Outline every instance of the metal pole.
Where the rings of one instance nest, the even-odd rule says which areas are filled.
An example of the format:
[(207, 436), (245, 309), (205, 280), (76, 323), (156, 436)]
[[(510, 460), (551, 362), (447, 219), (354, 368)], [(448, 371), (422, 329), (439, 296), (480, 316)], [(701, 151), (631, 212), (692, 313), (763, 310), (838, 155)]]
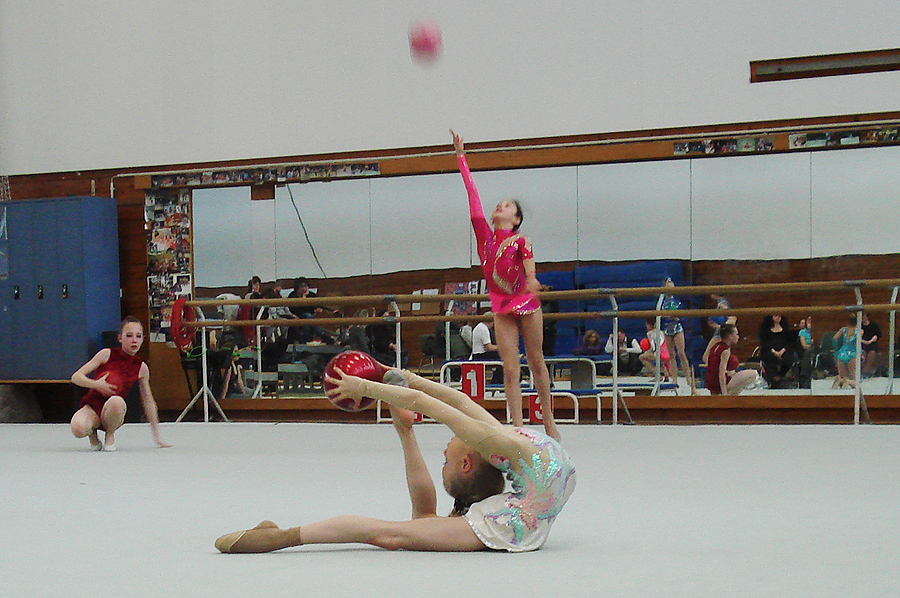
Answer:
[[(894, 381), (894, 356), (895, 334), (895, 311), (889, 311), (889, 344), (885, 353), (888, 359), (888, 382), (886, 394), (892, 394)], [(891, 302), (892, 304), (896, 303), (900, 287), (895, 286), (892, 291)]]
[[(862, 351), (861, 340), (862, 331), (861, 330), (862, 310), (856, 312), (856, 354), (854, 358), (855, 367), (854, 378), (854, 424), (858, 425), (860, 422), (861, 396), (861, 355)], [(858, 286), (854, 288), (858, 306), (863, 304), (860, 288)]]
[[(618, 421), (618, 338), (619, 320), (617, 315), (613, 317), (612, 342), (613, 346), (612, 357), (612, 421), (613, 425), (617, 425)], [(615, 295), (610, 295), (609, 298), (613, 311), (617, 312), (618, 308)]]

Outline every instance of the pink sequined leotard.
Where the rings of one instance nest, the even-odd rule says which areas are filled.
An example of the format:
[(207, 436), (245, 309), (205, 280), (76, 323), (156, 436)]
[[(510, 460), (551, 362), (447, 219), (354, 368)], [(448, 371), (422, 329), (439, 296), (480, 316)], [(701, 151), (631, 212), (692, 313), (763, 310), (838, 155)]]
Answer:
[(528, 239), (514, 231), (508, 230), (492, 230), (484, 215), (480, 198), (465, 157), (458, 154), (458, 164), (468, 195), (470, 215), (477, 242), (478, 253), (483, 273), (486, 280), (493, 313), (523, 315), (532, 313), (540, 309), (540, 299), (526, 288), (526, 279), (523, 260), (533, 259), (532, 247)]

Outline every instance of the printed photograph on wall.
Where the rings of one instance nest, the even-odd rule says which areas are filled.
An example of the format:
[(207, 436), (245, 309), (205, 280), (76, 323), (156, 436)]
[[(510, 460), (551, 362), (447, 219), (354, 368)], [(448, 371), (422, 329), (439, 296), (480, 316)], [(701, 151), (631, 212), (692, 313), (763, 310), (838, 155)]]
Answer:
[[(473, 291), (471, 282), (450, 283), (445, 283), (443, 294), (473, 294), (477, 292), (478, 284), (476, 280)], [(449, 307), (451, 315), (473, 315), (477, 313), (476, 301), (462, 301), (454, 300), (452, 306)], [(445, 304), (444, 309), (445, 313), (448, 311), (448, 305)]]
[(145, 198), (145, 227), (147, 238), (149, 321), (149, 338), (151, 342), (171, 342), (171, 303), (181, 297), (190, 299), (192, 295), (192, 247), (190, 207), (190, 190), (166, 190), (158, 189), (147, 192)]

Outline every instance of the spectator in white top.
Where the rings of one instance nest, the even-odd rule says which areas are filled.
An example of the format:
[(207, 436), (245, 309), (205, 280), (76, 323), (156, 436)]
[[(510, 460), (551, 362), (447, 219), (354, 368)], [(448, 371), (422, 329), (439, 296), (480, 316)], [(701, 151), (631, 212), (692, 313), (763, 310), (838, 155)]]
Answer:
[[(494, 360), (499, 359), (499, 354), (497, 351), (497, 345), (492, 342), (491, 328), (493, 327), (493, 319), (480, 322), (472, 329), (472, 360)], [(484, 315), (492, 316), (491, 311)]]
[(640, 357), (642, 350), (638, 341), (627, 336), (623, 331), (619, 330), (617, 343), (612, 334), (608, 338), (605, 350), (608, 353), (617, 355), (618, 359), (618, 371), (620, 374), (633, 375), (639, 373), (642, 368)]

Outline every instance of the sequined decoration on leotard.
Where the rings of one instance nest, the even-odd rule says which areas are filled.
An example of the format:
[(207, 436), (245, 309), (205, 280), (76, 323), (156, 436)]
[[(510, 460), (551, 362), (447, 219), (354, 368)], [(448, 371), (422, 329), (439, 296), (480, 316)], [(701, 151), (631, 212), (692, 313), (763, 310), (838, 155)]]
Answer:
[(536, 312), (540, 307), (540, 300), (536, 295), (527, 290), (523, 260), (534, 260), (531, 244), (527, 238), (513, 231), (501, 229), (492, 230), (485, 218), (479, 195), (467, 163), (464, 156), (458, 156), (458, 162), (468, 196), (471, 220), (477, 243), (478, 254), (494, 313), (524, 315)]
[(511, 526), (514, 532), (513, 544), (519, 545), (527, 529), (534, 529), (541, 520), (552, 521), (559, 513), (574, 489), (576, 480), (575, 468), (569, 456), (556, 441), (537, 431), (517, 427), (515, 431), (529, 438), (538, 450), (531, 455), (530, 459), (519, 458), (516, 468), (506, 456), (492, 456), (491, 463), (506, 474), (512, 485), (513, 492), (507, 500), (504, 509), (485, 515), (486, 519)]
[[(661, 323), (664, 334), (668, 336), (673, 336), (684, 330), (679, 317), (663, 317)], [(677, 310), (681, 308), (682, 302), (672, 295), (666, 295), (661, 305), (661, 309), (666, 310)]]

